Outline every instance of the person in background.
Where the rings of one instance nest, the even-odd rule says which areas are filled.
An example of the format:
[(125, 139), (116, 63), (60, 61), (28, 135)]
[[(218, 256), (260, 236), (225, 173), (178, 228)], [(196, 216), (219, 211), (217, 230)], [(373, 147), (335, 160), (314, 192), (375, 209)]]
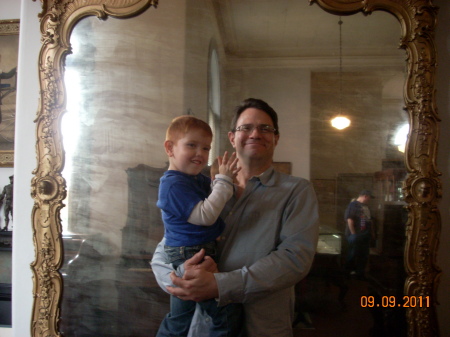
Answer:
[(10, 220), (9, 216), (10, 214), (12, 219), (13, 215), (13, 193), (14, 177), (13, 175), (9, 177), (10, 182), (11, 183), (5, 186), (4, 187), (2, 192), (0, 195), (0, 206), (4, 204), (5, 227), (0, 231), (8, 231), (8, 228)]
[[(157, 205), (161, 210), (165, 233), (165, 252), (174, 269), (203, 248), (208, 256), (216, 259), (217, 241), (226, 225), (219, 216), (225, 204), (232, 196), (234, 187), (233, 180), (239, 170), (237, 166), (238, 161), (234, 152), (229, 159), (226, 151), (223, 157), (218, 157), (218, 172), (213, 181), (211, 191), (211, 179), (201, 173), (207, 164), (213, 135), (210, 126), (205, 122), (192, 116), (182, 116), (174, 119), (169, 126), (166, 135), (164, 146), (169, 159), (169, 166), (160, 181)], [(242, 326), (240, 305), (230, 305), (218, 307), (216, 301), (212, 299), (200, 303), (202, 307), (212, 319), (209, 336), (213, 337), (226, 336), (238, 336)], [(171, 295), (170, 306), (170, 311), (162, 321), (157, 336), (187, 336), (196, 305), (194, 301), (185, 301)]]
[(357, 199), (351, 201), (346, 210), (344, 216), (346, 224), (345, 232), (348, 244), (348, 247), (346, 263), (346, 269), (347, 273), (360, 279), (365, 279), (365, 271), (369, 257), (370, 243), (371, 238), (374, 237), (374, 229), (372, 225), (372, 221), (369, 209), (367, 205), (371, 198), (374, 198), (371, 191), (367, 190), (362, 190)]
[[(311, 183), (305, 179), (292, 176), (275, 171), (272, 164), (275, 149), (280, 137), (277, 112), (265, 102), (259, 99), (249, 98), (236, 107), (235, 113), (228, 136), (239, 160), (240, 170), (237, 175), (234, 195), (226, 205), (221, 215), (227, 224), (218, 245), (219, 255), (218, 272), (212, 272), (202, 265), (203, 251), (184, 263), (185, 272), (183, 277), (176, 276), (165, 262), (166, 258), (163, 248), (163, 242), (159, 244), (151, 263), (159, 285), (174, 295), (185, 300), (202, 301), (208, 299), (216, 299), (218, 305), (223, 306), (232, 303), (242, 303), (244, 308), (245, 326), (244, 336), (253, 337), (293, 337), (294, 305), (295, 300), (294, 286), (308, 274), (315, 254), (318, 238), (318, 206), (316, 196)], [(196, 321), (199, 326), (205, 321)]]

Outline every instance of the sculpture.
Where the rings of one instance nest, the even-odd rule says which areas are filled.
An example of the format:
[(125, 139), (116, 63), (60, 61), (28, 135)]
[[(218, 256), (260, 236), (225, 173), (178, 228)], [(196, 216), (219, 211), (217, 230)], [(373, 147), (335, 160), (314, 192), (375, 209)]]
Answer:
[(0, 207), (4, 202), (5, 227), (0, 231), (8, 231), (9, 221), (10, 221), (9, 214), (11, 214), (11, 219), (13, 216), (13, 187), (14, 177), (13, 175), (9, 177), (11, 183), (5, 186), (4, 187), (2, 192), (0, 195)]

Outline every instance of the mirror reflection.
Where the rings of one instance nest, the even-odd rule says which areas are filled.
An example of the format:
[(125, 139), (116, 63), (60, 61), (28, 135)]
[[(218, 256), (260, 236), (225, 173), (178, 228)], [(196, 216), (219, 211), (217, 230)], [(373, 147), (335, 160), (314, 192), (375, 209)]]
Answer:
[[(312, 180), (319, 201), (321, 233), (315, 261), (309, 276), (297, 286), (295, 334), (306, 336), (330, 336), (330, 331), (347, 336), (368, 336), (375, 333), (385, 336), (388, 328), (398, 336), (404, 335), (404, 311), (362, 307), (361, 296), (401, 296), (403, 289), (404, 204), (401, 186), (406, 173), (403, 163), (404, 128), (408, 126), (402, 95), (405, 73), (405, 53), (397, 48), (400, 36), (400, 26), (390, 14), (377, 12), (365, 18), (362, 14), (339, 18), (303, 1), (262, 2), (197, 0), (164, 2), (135, 18), (125, 20), (85, 18), (76, 25), (71, 35), (72, 54), (66, 58), (65, 82), (67, 93), (67, 108), (62, 127), (66, 157), (63, 175), (67, 182), (68, 194), (62, 214), (65, 260), (63, 268), (64, 294), (62, 305), (61, 332), (68, 336), (153, 336), (169, 307), (169, 296), (158, 287), (149, 264), (156, 245), (163, 236), (163, 225), (156, 204), (159, 180), (168, 165), (163, 146), (167, 125), (176, 116), (190, 114), (209, 122), (215, 134), (212, 158), (230, 147), (227, 134), (234, 106), (247, 97), (261, 97), (278, 111), (281, 137), (275, 153), (276, 168)], [(344, 268), (348, 250), (344, 214), (349, 203), (363, 190), (370, 190), (374, 196), (368, 203), (374, 232), (364, 278), (348, 277)], [(330, 120), (341, 114), (351, 121), (350, 127), (340, 130), (332, 127)], [(359, 321), (358, 327), (348, 322)]]

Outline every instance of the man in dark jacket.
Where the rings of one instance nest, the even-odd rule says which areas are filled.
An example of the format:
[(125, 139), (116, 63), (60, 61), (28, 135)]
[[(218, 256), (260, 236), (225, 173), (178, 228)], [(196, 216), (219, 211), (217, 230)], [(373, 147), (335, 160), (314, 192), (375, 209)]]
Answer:
[(346, 271), (358, 278), (364, 278), (365, 269), (368, 261), (371, 237), (373, 232), (371, 216), (370, 211), (367, 205), (370, 199), (373, 198), (371, 191), (367, 190), (362, 190), (357, 199), (349, 203), (344, 216), (346, 224), (346, 229), (345, 233), (348, 241), (348, 250), (346, 264)]

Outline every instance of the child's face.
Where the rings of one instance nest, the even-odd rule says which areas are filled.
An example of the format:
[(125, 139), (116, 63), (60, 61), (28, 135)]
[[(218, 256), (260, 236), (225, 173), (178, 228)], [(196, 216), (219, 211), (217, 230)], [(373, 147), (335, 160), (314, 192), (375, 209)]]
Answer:
[(169, 168), (171, 170), (176, 170), (191, 175), (198, 175), (208, 163), (208, 158), (211, 147), (212, 138), (205, 132), (201, 130), (195, 129), (186, 133), (183, 137), (178, 139), (176, 142), (166, 141), (165, 146), (167, 154), (168, 154), (170, 163)]

